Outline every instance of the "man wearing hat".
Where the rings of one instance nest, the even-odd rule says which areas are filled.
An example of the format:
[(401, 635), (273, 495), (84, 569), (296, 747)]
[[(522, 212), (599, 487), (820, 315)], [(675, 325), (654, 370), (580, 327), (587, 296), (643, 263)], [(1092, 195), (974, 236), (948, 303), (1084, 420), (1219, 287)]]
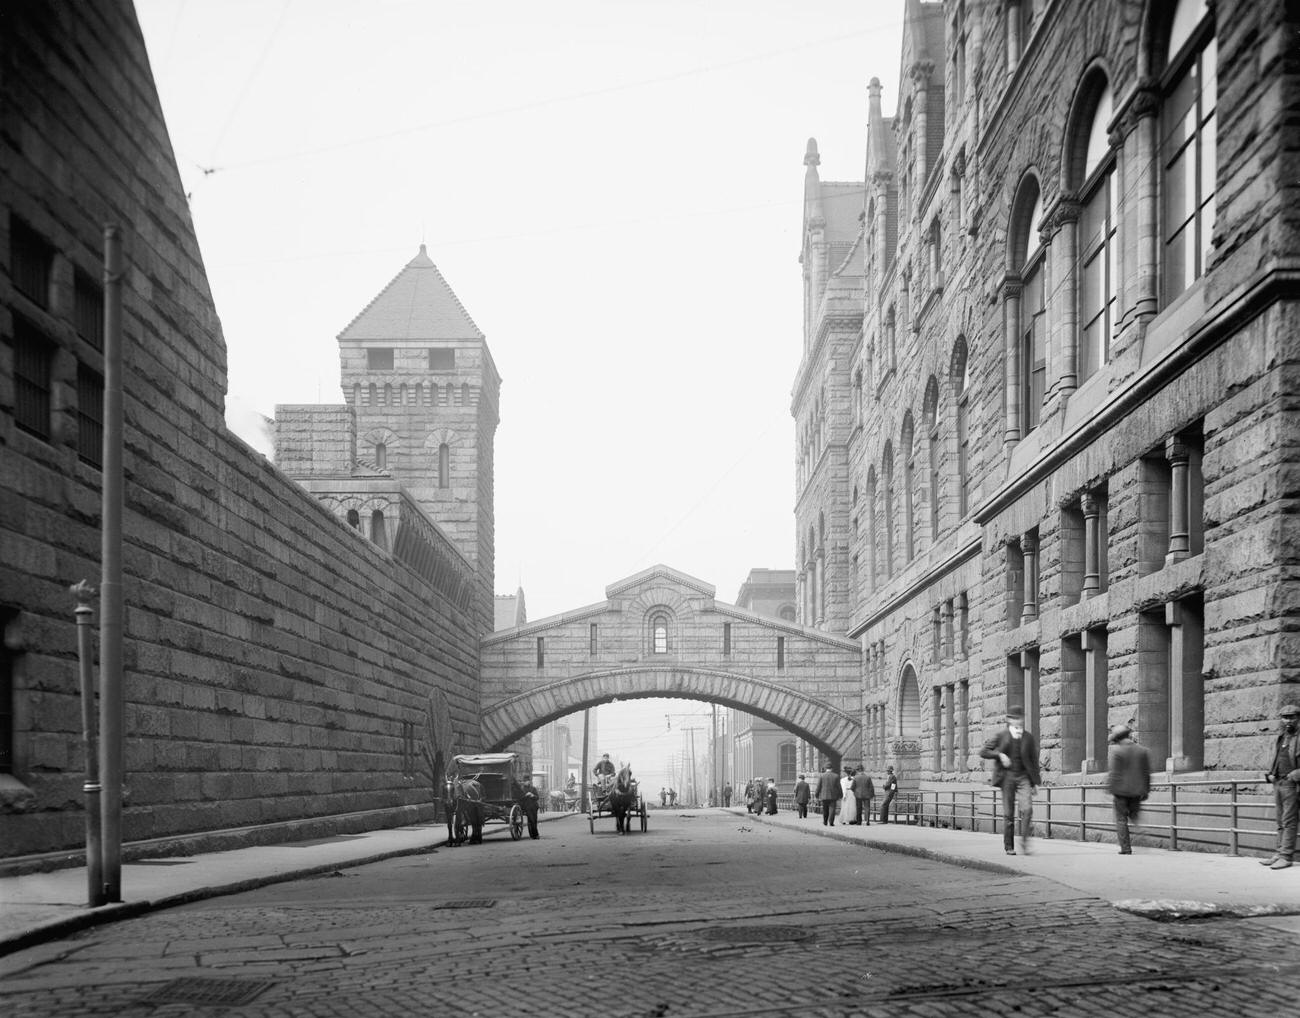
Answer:
[(1292, 866), (1297, 834), (1297, 822), (1300, 817), (1300, 800), (1297, 795), (1300, 784), (1300, 704), (1286, 703), (1279, 710), (1282, 728), (1274, 743), (1270, 761), (1263, 777), (1273, 785), (1277, 820), (1277, 848), (1272, 857), (1260, 863), (1274, 869), (1284, 869)]
[(1006, 713), (1006, 727), (985, 743), (980, 753), (980, 757), (994, 760), (992, 784), (1002, 790), (1004, 848), (1007, 855), (1015, 855), (1014, 838), (1017, 814), (1021, 821), (1021, 851), (1028, 854), (1032, 820), (1032, 807), (1034, 790), (1041, 782), (1038, 748), (1034, 736), (1024, 728), (1024, 711), (1013, 707)]
[(1131, 854), (1130, 821), (1136, 822), (1143, 801), (1149, 794), (1151, 768), (1149, 755), (1146, 749), (1133, 741), (1130, 727), (1126, 724), (1117, 724), (1111, 728), (1107, 788), (1113, 797), (1115, 828), (1120, 854)]

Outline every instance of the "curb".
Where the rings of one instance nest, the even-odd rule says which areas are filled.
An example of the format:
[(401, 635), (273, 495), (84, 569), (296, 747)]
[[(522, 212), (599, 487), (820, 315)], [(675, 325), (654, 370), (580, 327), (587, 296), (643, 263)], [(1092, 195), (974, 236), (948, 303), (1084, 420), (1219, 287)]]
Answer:
[(277, 883), (306, 878), (393, 858), (435, 851), (447, 843), (443, 840), (429, 845), (387, 851), (347, 860), (245, 879), (226, 884), (198, 888), (160, 898), (105, 905), (37, 925), (18, 934), (0, 940), (0, 958), (54, 940), (58, 940), (87, 929), (161, 910), (215, 897), (241, 893)]
[[(1023, 877), (1028, 875), (1022, 870), (1000, 863), (974, 859), (919, 847), (856, 837), (833, 830), (818, 830), (816, 825), (809, 828), (776, 824), (772, 825), (809, 836), (826, 838), (871, 849), (935, 861), (964, 868), (989, 872), (1008, 876)], [(763, 819), (765, 826), (769, 822)]]

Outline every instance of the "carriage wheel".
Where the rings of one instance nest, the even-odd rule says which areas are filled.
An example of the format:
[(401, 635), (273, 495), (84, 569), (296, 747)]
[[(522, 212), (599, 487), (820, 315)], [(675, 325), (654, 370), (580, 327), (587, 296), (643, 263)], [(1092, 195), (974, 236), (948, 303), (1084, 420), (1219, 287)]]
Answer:
[(523, 834), (524, 818), (523, 811), (519, 805), (512, 805), (509, 815), (509, 825), (512, 840), (520, 840)]

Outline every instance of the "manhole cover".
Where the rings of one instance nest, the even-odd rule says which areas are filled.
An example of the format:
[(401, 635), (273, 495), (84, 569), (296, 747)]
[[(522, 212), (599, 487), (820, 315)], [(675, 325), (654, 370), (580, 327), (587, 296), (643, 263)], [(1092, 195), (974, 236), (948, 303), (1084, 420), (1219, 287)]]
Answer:
[(142, 998), (138, 1003), (151, 1004), (183, 1003), (204, 1005), (239, 1006), (249, 1003), (274, 984), (270, 981), (253, 981), (216, 978), (184, 977), (164, 984)]
[(496, 902), (494, 899), (467, 899), (462, 900), (446, 902), (436, 905), (435, 909), (463, 909), (490, 908), (494, 906)]
[(702, 931), (703, 939), (733, 943), (778, 943), (802, 941), (812, 938), (812, 932), (802, 927), (766, 925), (768, 926), (731, 926), (710, 928)]

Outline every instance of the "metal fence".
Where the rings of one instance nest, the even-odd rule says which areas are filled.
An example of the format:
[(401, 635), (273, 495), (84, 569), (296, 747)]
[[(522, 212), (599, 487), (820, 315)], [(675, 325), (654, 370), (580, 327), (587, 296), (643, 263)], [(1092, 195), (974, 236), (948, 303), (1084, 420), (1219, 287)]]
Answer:
[[(1169, 849), (1240, 853), (1271, 851), (1276, 844), (1276, 822), (1271, 788), (1261, 780), (1206, 780), (1154, 783), (1136, 823), (1129, 824), (1136, 843)], [(950, 789), (941, 788), (899, 793), (891, 805), (890, 822), (998, 834), (1002, 824), (1000, 792), (991, 786), (967, 785)], [(1041, 786), (1036, 792), (1034, 804), (1034, 828), (1037, 836), (1083, 840), (1114, 840), (1113, 798), (1101, 784), (1086, 785)], [(779, 796), (779, 810), (795, 810), (791, 794)], [(809, 814), (819, 814), (819, 802), (809, 803)], [(878, 822), (881, 797), (873, 801)]]

